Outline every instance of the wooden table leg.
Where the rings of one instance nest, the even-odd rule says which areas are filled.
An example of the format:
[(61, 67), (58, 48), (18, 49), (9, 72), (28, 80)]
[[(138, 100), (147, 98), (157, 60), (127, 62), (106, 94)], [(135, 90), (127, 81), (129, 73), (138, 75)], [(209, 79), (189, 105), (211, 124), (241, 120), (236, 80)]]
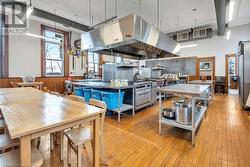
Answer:
[(100, 140), (99, 133), (100, 130), (99, 127), (100, 129), (99, 124), (99, 116), (100, 115), (96, 116), (94, 121), (93, 122), (93, 143), (94, 141), (93, 147), (94, 145), (93, 150), (93, 165), (94, 167), (98, 167), (99, 165), (99, 149), (100, 151), (99, 144)]
[(64, 133), (62, 130), (60, 133), (60, 160), (63, 161), (64, 159)]
[(21, 166), (31, 166), (31, 136), (29, 135), (25, 136), (24, 136), (20, 138), (20, 154)]

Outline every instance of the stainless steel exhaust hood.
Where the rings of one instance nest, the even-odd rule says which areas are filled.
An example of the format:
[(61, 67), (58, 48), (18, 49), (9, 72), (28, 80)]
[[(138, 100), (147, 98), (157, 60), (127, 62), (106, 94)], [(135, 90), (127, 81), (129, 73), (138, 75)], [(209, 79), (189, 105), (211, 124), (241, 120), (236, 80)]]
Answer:
[(159, 30), (145, 21), (141, 17), (134, 14), (132, 14), (117, 20), (111, 23), (95, 29), (91, 31), (83, 33), (81, 36), (81, 49), (85, 51), (104, 53), (106, 54), (111, 51), (124, 54), (136, 56), (140, 59), (151, 58), (165, 57), (178, 56), (180, 49), (180, 44), (175, 41)]

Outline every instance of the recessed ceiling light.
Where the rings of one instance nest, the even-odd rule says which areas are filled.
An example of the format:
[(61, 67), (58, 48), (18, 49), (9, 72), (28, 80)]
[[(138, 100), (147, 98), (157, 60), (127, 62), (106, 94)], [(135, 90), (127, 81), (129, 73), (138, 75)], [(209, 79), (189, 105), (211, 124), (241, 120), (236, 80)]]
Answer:
[(188, 48), (197, 47), (199, 45), (195, 43), (195, 44), (182, 45), (180, 46), (181, 50), (183, 48)]
[(226, 39), (229, 40), (231, 35), (231, 31), (229, 30), (228, 30), (226, 35)]

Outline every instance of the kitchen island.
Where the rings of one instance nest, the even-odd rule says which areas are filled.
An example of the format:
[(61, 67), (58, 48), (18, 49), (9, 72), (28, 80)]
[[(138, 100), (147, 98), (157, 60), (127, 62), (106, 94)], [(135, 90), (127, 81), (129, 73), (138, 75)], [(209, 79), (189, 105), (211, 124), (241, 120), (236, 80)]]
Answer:
[(215, 80), (203, 80), (205, 81), (201, 80), (192, 80), (194, 81), (189, 81), (189, 84), (206, 85), (210, 85), (210, 94), (211, 100), (213, 100), (214, 90)]
[(250, 107), (250, 92), (246, 103), (247, 108), (248, 107)]
[[(190, 96), (192, 99), (192, 118), (191, 125), (185, 125), (177, 123), (175, 120), (167, 119), (162, 116), (162, 110), (163, 112), (162, 105), (162, 101), (160, 97), (159, 99), (159, 132), (161, 135), (161, 124), (165, 124), (176, 127), (191, 131), (192, 133), (192, 144), (194, 147), (195, 143), (195, 132), (199, 125), (204, 115), (206, 115), (207, 103), (207, 91), (209, 87), (209, 85), (203, 85), (185, 84), (175, 84), (177, 85), (168, 86), (160, 88), (156, 88), (155, 91), (159, 92), (160, 96), (161, 96), (162, 93), (165, 93), (179, 95), (183, 95)], [(199, 111), (194, 111), (196, 110), (195, 103), (195, 99), (200, 96), (204, 96), (205, 102), (204, 108), (203, 105)]]
[(133, 84), (129, 84), (126, 86), (122, 86), (118, 87), (116, 86), (112, 86), (111, 83), (101, 82), (71, 82), (71, 84), (75, 87), (82, 87), (98, 89), (107, 89), (114, 90), (118, 92), (118, 103), (117, 101), (118, 106), (120, 106), (120, 99), (121, 91), (123, 90), (132, 89), (132, 104), (122, 104), (122, 107), (119, 107), (116, 109), (110, 110), (117, 113), (118, 115), (118, 122), (120, 122), (121, 114), (125, 114), (123, 112), (130, 110), (132, 110), (132, 116), (134, 117), (135, 112), (134, 97), (134, 92), (135, 86)]

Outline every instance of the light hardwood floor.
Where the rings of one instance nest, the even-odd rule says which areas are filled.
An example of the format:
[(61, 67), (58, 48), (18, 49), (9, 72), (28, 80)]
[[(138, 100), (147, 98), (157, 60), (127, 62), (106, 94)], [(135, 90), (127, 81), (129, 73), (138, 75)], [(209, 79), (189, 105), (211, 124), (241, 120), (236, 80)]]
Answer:
[[(250, 114), (240, 110), (237, 96), (216, 95), (208, 110), (207, 116), (203, 121), (196, 137), (196, 146), (193, 148), (190, 142), (191, 137), (191, 133), (183, 130), (167, 126), (163, 126), (162, 136), (158, 134), (158, 105), (149, 108), (136, 113), (135, 118), (126, 117), (121, 119), (121, 124), (112, 118), (106, 117), (104, 135), (106, 152), (109, 162), (109, 166), (116, 167), (120, 166), (137, 167), (145, 167), (150, 166), (154, 167), (163, 166), (191, 166), (204, 167), (209, 166), (213, 167), (228, 166), (228, 167), (235, 166), (250, 166)], [(49, 149), (49, 141), (48, 137), (43, 137), (40, 149), (44, 159), (44, 166), (49, 166), (54, 167), (63, 166), (63, 162), (59, 161), (59, 150), (58, 145), (52, 154)], [(92, 166), (92, 152), (89, 144), (85, 150), (83, 150), (83, 166)], [(76, 156), (72, 154), (72, 166), (76, 166)], [(165, 102), (166, 106), (170, 105), (170, 102)]]

